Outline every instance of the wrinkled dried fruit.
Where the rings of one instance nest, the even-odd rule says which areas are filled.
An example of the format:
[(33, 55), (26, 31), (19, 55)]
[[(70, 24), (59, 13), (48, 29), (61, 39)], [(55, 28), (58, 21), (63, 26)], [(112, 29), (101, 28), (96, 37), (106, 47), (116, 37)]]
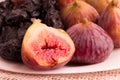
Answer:
[(48, 27), (47, 25), (40, 23), (40, 20), (35, 20), (33, 24), (29, 27), (25, 35), (23, 40), (21, 53), (22, 55), (22, 59), (24, 63), (25, 64), (30, 67), (36, 70), (46, 70), (51, 69), (58, 68), (62, 66), (63, 66), (69, 62), (73, 55), (75, 50), (74, 44), (72, 40), (66, 32), (60, 29), (56, 29), (51, 27)]
[(21, 5), (21, 4), (25, 3), (26, 0), (11, 0), (14, 5), (17, 6)]
[(120, 10), (119, 6), (118, 8), (119, 4), (117, 1), (119, 0), (113, 0), (110, 4), (104, 11), (98, 21), (98, 24), (103, 28), (106, 30), (113, 40), (115, 47), (120, 47)]
[(108, 5), (112, 0), (84, 0), (91, 5), (97, 10), (100, 15), (103, 11)]
[(87, 19), (92, 21), (95, 22), (96, 22), (96, 21), (99, 17), (99, 15), (95, 8), (92, 7), (92, 6), (81, 0), (75, 0), (75, 1), (68, 5), (63, 9), (61, 11), (61, 15), (60, 13), (63, 22), (66, 27), (67, 28), (68, 28), (75, 24), (80, 22), (82, 19), (82, 18), (86, 17)]
[(70, 35), (74, 42), (76, 50), (74, 55), (71, 61), (71, 62), (81, 64), (89, 64), (98, 63), (103, 61), (109, 56), (112, 51), (114, 47), (113, 42), (112, 40), (104, 30), (99, 26), (90, 21), (86, 20), (88, 19), (83, 19), (83, 21), (81, 21), (81, 23), (74, 25), (70, 28), (67, 31), (68, 34)]

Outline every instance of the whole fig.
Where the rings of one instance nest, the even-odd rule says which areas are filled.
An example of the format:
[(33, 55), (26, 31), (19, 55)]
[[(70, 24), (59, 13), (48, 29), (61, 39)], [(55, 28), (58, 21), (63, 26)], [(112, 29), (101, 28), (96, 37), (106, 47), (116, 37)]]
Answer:
[(91, 5), (97, 10), (100, 15), (103, 11), (108, 5), (112, 0), (84, 0)]
[(57, 0), (57, 3), (58, 9), (62, 9), (67, 5), (76, 0)]
[(67, 30), (67, 32), (71, 37), (74, 42), (75, 46), (75, 53), (71, 61), (71, 63), (84, 64), (92, 64), (99, 63), (105, 60), (109, 56), (112, 51), (114, 47), (113, 42), (111, 38), (109, 36), (101, 27), (94, 23), (90, 21), (85, 18), (81, 21), (81, 23), (76, 24), (71, 27)]
[(103, 12), (101, 15), (101, 16), (98, 21), (98, 24), (104, 29), (106, 30), (104, 31), (107, 31), (109, 35), (110, 35), (113, 40), (115, 47), (120, 47), (120, 10), (119, 5), (120, 7), (120, 2), (117, 0), (113, 0), (109, 5)]
[(66, 27), (66, 29), (77, 23), (79, 23), (82, 19), (82, 18), (86, 17), (87, 19), (92, 21), (95, 22), (96, 22), (99, 17), (99, 15), (95, 8), (90, 5), (87, 3), (81, 0), (76, 0), (74, 1), (69, 4), (63, 9), (60, 11), (61, 18), (63, 22)]

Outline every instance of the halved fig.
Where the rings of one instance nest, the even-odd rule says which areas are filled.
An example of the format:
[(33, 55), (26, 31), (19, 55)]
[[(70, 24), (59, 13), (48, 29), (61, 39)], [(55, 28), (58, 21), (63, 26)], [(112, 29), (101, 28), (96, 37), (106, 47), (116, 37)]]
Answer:
[(30, 26), (26, 32), (26, 33), (23, 40), (21, 53), (23, 62), (28, 66), (36, 70), (45, 70), (57, 68), (61, 67), (68, 63), (71, 59), (74, 53), (75, 49), (74, 44), (72, 40), (69, 36), (64, 30), (52, 28), (53, 27), (48, 27), (48, 26), (42, 23), (41, 24), (39, 19), (35, 19), (37, 20), (34, 20), (33, 24)]

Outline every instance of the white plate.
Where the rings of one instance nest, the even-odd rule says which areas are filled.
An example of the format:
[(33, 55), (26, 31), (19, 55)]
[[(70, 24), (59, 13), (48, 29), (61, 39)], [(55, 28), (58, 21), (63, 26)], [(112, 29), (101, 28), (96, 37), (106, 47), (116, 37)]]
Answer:
[(120, 49), (115, 49), (117, 50), (114, 50), (108, 58), (104, 61), (102, 63), (90, 65), (82, 66), (67, 66), (67, 65), (61, 68), (53, 70), (47, 71), (36, 71), (31, 69), (27, 67), (23, 64), (15, 63), (7, 61), (1, 58), (0, 59), (0, 68), (1, 70), (5, 70), (7, 71), (20, 73), (35, 74), (65, 74), (78, 73), (93, 72), (101, 71), (110, 70), (116, 69), (120, 68)]
[[(104, 62), (97, 64), (92, 65), (80, 66), (67, 66), (67, 65), (61, 68), (53, 70), (47, 71), (36, 71), (31, 69), (27, 67), (23, 64), (15, 63), (7, 61), (1, 58), (0, 59), (0, 68), (1, 70), (5, 70), (7, 71), (20, 73), (35, 74), (65, 74), (78, 73), (93, 72), (102, 71), (116, 69), (120, 68), (120, 49), (115, 49), (117, 50), (114, 50), (111, 54)], [(0, 2), (3, 1), (5, 0), (0, 0)]]

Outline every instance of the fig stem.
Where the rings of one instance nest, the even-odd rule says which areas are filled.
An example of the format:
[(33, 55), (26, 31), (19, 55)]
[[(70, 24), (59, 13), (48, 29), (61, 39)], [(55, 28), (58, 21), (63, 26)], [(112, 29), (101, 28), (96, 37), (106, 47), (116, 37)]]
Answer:
[(88, 19), (86, 18), (84, 18), (80, 21), (84, 24), (86, 24), (88, 21)]
[(76, 1), (73, 3), (74, 8), (75, 7), (79, 6), (78, 5), (78, 0), (74, 0)]
[(112, 0), (111, 5), (113, 6), (117, 6), (118, 2), (118, 0)]

